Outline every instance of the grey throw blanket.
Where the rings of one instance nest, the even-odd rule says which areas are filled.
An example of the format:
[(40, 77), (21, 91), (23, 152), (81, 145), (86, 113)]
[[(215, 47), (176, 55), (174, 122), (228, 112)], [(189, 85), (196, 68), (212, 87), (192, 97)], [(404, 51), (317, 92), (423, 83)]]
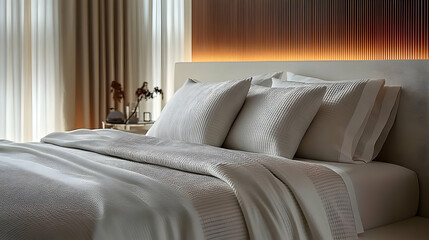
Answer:
[[(203, 234), (198, 215), (188, 199), (179, 193), (151, 178), (145, 176), (95, 162), (85, 157), (89, 151), (126, 160), (176, 169), (187, 172), (213, 176), (227, 183), (234, 192), (244, 217), (250, 239), (357, 239), (353, 217), (346, 189), (340, 177), (328, 169), (323, 167), (265, 155), (228, 150), (214, 147), (159, 139), (109, 130), (79, 130), (68, 133), (56, 133), (46, 136), (39, 145), (0, 143), (0, 192), (7, 193), (0, 198), (0, 211), (7, 214), (0, 216), (0, 236), (13, 238), (24, 236), (29, 233), (64, 234), (69, 232), (71, 237), (77, 230), (100, 239), (203, 239)], [(54, 144), (62, 147), (80, 149), (79, 154), (72, 154), (49, 144)], [(43, 238), (43, 235), (32, 235), (36, 238)]]

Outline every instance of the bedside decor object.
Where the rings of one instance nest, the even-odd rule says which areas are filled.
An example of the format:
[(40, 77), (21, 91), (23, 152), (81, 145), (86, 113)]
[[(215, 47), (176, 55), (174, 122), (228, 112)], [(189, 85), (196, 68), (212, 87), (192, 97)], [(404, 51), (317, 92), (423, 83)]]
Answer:
[(150, 112), (144, 112), (143, 115), (144, 120), (143, 118), (143, 120), (144, 122), (148, 122), (152, 121), (151, 114)]
[(120, 102), (121, 102), (122, 98), (124, 98), (124, 92), (120, 83), (116, 81), (112, 81), (111, 86), (111, 91), (113, 94), (113, 98), (115, 102), (115, 103)]
[[(115, 105), (120, 102), (124, 96), (124, 92), (120, 83), (116, 81), (112, 81), (110, 87), (111, 87), (111, 91), (113, 94), (113, 99), (115, 103)], [(124, 123), (124, 116), (122, 112), (115, 110), (115, 108), (110, 108), (110, 112), (108, 114), (106, 118), (106, 122), (115, 124)]]
[(127, 124), (123, 123), (113, 124), (115, 123), (102, 122), (102, 129), (113, 129), (127, 132), (132, 133), (138, 134), (145, 135), (155, 122), (153, 121), (149, 121), (151, 122), (142, 122), (133, 124), (129, 123)]
[(126, 120), (125, 123), (130, 123), (131, 120), (136, 123), (138, 122), (138, 117), (137, 119), (136, 114), (138, 110), (139, 105), (142, 99), (145, 99), (146, 101), (155, 97), (159, 94), (162, 98), (163, 100), (163, 90), (156, 86), (152, 92), (148, 89), (148, 82), (144, 82), (142, 86), (143, 87), (138, 88), (136, 91), (137, 102), (133, 109), (132, 113), (130, 115)]
[[(163, 91), (159, 87), (155, 87), (153, 91), (148, 90), (148, 82), (144, 82), (142, 86), (136, 90), (136, 94), (137, 102), (131, 106), (126, 108), (126, 117), (119, 111), (118, 111), (113, 108), (111, 108), (106, 120), (107, 123), (118, 124), (124, 123), (127, 124), (137, 124), (139, 119), (137, 114), (139, 105), (142, 99), (146, 100), (155, 98), (157, 95), (161, 95), (163, 100)], [(116, 81), (112, 81), (110, 87), (111, 85), (111, 91), (113, 94), (113, 98), (115, 102), (115, 105), (121, 101), (124, 97), (124, 92), (120, 83)], [(151, 115), (149, 111), (149, 115), (148, 118), (144, 117), (144, 122), (151, 122)], [(130, 108), (134, 110), (129, 114)]]
[(136, 109), (134, 108), (138, 105), (137, 104), (136, 102), (132, 102), (127, 106), (128, 110), (128, 113), (125, 119), (128, 119), (125, 122), (125, 123), (130, 124), (137, 124), (139, 121), (139, 117), (138, 119), (139, 113), (139, 108), (137, 108), (137, 110), (135, 114), (131, 116), (130, 108), (131, 109)]
[(111, 108), (109, 114), (107, 115), (106, 122), (108, 123), (115, 124), (119, 124), (124, 123), (124, 118), (123, 114), (119, 111), (114, 110), (114, 108)]

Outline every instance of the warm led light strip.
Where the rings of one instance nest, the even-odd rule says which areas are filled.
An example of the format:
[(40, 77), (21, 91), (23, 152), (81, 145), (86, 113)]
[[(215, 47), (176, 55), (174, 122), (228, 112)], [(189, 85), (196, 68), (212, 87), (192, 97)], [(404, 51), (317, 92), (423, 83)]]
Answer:
[(252, 61), (275, 60), (374, 60), (397, 59), (429, 59), (429, 0), (194, 0), (192, 14), (192, 53), (193, 61)]

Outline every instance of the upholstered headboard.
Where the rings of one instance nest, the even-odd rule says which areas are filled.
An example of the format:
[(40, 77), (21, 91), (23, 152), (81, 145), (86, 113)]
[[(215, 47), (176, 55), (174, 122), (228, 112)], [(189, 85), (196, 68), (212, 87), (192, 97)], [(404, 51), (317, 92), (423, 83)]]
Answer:
[(243, 78), (258, 74), (277, 71), (287, 71), (329, 80), (341, 80), (370, 78), (374, 79), (381, 78), (386, 79), (386, 85), (402, 85), (402, 90), (398, 113), (395, 124), (377, 160), (397, 164), (413, 170), (418, 174), (420, 186), (420, 200), (419, 215), (429, 217), (429, 60), (387, 60), (385, 61), (322, 61), (244, 62), (203, 62), (177, 63), (175, 71), (175, 90), (179, 88), (187, 78), (194, 78), (205, 82), (222, 81)]

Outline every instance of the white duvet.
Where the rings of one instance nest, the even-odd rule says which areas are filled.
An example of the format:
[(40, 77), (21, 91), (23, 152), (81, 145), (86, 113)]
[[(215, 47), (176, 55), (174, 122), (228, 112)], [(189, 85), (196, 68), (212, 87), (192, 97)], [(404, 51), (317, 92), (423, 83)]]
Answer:
[[(357, 239), (349, 196), (340, 176), (325, 167), (264, 155), (230, 150), (209, 146), (160, 139), (110, 130), (77, 130), (69, 133), (53, 133), (42, 139), (42, 143), (17, 144), (8, 142), (0, 142), (0, 239), (199, 239), (210, 238), (207, 234), (207, 228), (216, 223), (215, 218), (211, 224), (201, 220), (208, 218), (197, 203), (184, 194), (184, 187), (176, 188), (157, 176), (129, 170), (117, 166), (155, 165), (166, 171), (180, 170), (183, 178), (196, 178), (195, 174), (210, 176), (216, 181), (223, 180), (234, 194), (243, 217), (235, 220), (244, 222), (248, 237), (252, 239)], [(219, 212), (233, 211), (218, 205)]]

